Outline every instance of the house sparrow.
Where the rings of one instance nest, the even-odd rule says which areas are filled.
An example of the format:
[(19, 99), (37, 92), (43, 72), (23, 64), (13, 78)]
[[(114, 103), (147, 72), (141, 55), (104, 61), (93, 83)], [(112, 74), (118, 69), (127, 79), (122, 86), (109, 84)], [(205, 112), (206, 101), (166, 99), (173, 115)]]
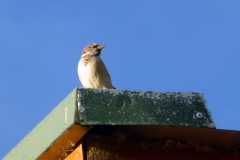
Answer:
[(112, 84), (111, 81), (110, 77), (105, 65), (104, 64), (100, 57), (101, 51), (101, 50), (106, 46), (93, 43), (84, 48), (81, 58), (78, 64), (78, 75), (81, 82), (84, 88), (98, 88), (111, 89), (115, 89)]

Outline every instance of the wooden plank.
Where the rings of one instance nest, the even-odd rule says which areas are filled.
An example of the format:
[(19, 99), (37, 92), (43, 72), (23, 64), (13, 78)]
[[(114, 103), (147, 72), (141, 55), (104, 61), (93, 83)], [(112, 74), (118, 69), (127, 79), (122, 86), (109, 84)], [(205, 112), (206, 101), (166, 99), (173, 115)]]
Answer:
[(240, 158), (239, 155), (233, 154), (224, 154), (209, 150), (199, 149), (197, 150), (194, 146), (190, 147), (190, 145), (184, 147), (183, 142), (178, 142), (173, 145), (170, 139), (165, 141), (159, 141), (159, 143), (154, 145), (150, 142), (146, 142), (143, 140), (138, 140), (134, 139), (130, 140), (125, 139), (119, 139), (115, 137), (104, 136), (100, 135), (90, 135), (90, 133), (87, 137), (87, 159), (90, 160), (103, 159), (126, 160), (145, 160), (149, 159), (156, 160), (174, 160), (179, 159), (190, 160), (194, 159), (195, 160), (212, 160), (216, 159), (227, 160), (231, 160)]
[(70, 128), (65, 131), (62, 135), (57, 138), (57, 140), (52, 143), (48, 149), (37, 158), (39, 160), (45, 160), (49, 159), (54, 160), (62, 160), (64, 159), (70, 154), (74, 151), (77, 146), (77, 141), (78, 143), (81, 139), (88, 131), (91, 127), (85, 126), (81, 126), (77, 124), (73, 124)]
[(83, 160), (83, 155), (82, 144), (80, 144), (72, 153), (65, 158), (65, 160)]

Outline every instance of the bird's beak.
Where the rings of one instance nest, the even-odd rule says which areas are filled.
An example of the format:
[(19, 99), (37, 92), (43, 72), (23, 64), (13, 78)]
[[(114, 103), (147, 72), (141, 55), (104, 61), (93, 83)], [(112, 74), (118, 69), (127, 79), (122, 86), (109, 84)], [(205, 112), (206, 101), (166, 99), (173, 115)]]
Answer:
[(105, 46), (104, 45), (101, 45), (97, 46), (97, 48), (98, 50), (102, 50)]

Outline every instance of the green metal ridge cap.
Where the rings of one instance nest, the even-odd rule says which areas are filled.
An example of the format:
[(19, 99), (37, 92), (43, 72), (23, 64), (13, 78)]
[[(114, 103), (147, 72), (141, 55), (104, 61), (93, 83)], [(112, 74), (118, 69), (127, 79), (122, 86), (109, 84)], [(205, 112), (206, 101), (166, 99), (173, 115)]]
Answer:
[(77, 95), (79, 118), (79, 123), (82, 125), (165, 125), (180, 126), (199, 127), (216, 128), (214, 123), (210, 112), (207, 106), (202, 93), (192, 92), (165, 92), (143, 91), (118, 90), (114, 89), (95, 89), (77, 88)]
[(26, 159), (26, 160), (35, 159), (45, 151), (59, 136), (71, 126), (75, 123), (76, 107), (76, 93), (77, 89), (75, 88), (65, 99), (46, 116), (40, 123), (13, 148), (3, 159), (3, 160), (7, 160)]

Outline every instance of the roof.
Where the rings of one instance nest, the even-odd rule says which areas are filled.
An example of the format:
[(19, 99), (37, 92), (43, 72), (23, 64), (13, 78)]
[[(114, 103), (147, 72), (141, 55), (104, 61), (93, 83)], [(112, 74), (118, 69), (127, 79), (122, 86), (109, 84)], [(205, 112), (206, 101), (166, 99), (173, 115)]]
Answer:
[(240, 145), (240, 131), (216, 130), (211, 114), (207, 106), (202, 93), (192, 92), (164, 92), (142, 91), (117, 90), (109, 89), (94, 89), (76, 88), (50, 113), (15, 147), (3, 158), (4, 160), (17, 159), (55, 159), (70, 153), (75, 146), (88, 131), (95, 127), (113, 126), (120, 125), (134, 133), (144, 136), (157, 137), (167, 137), (182, 140), (190, 140), (196, 142), (213, 145), (223, 144), (223, 141), (234, 146)]

